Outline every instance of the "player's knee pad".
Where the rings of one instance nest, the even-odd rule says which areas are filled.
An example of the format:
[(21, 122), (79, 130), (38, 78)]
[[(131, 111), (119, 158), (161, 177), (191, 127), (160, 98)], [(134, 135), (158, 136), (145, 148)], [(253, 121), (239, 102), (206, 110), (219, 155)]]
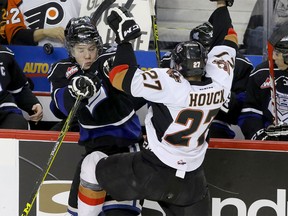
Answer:
[(124, 212), (129, 212), (134, 215), (139, 215), (141, 212), (142, 208), (142, 204), (139, 200), (123, 201), (110, 200), (108, 201), (106, 200), (104, 204), (102, 210), (103, 208), (104, 213), (110, 210), (117, 210), (115, 209), (126, 211)]
[(107, 157), (107, 155), (101, 152), (97, 151), (95, 151), (85, 157), (82, 163), (81, 167), (80, 180), (82, 185), (89, 188), (93, 190), (95, 188), (91, 188), (89, 187), (93, 187), (93, 185), (98, 185), (98, 181), (96, 179), (95, 168), (98, 162), (103, 158)]

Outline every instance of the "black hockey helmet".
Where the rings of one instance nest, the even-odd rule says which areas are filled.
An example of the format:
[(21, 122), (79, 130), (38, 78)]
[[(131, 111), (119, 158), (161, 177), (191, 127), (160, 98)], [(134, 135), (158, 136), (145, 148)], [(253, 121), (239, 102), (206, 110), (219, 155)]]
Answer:
[(210, 46), (212, 41), (213, 33), (213, 26), (208, 22), (204, 22), (204, 23), (192, 29), (190, 33), (190, 40), (192, 41), (194, 40), (199, 42), (207, 49), (209, 49)]
[[(176, 45), (172, 52), (172, 63), (174, 68), (179, 70), (180, 73), (185, 77), (197, 76), (201, 76), (205, 74), (204, 68), (206, 64), (207, 56), (207, 52), (205, 48), (204, 48), (202, 44), (196, 41), (189, 41), (185, 42), (182, 42)], [(180, 66), (180, 69), (176, 67), (176, 65)]]
[(283, 37), (280, 41), (276, 43), (275, 47), (275, 51), (276, 50), (282, 53), (283, 55), (283, 57), (285, 64), (288, 64), (288, 36), (284, 36), (286, 37)]
[(84, 17), (73, 18), (69, 21), (65, 29), (64, 33), (66, 41), (66, 46), (70, 53), (70, 49), (76, 45), (74, 44), (80, 43), (84, 43), (95, 42), (98, 50), (98, 53), (101, 53), (103, 48), (103, 44), (102, 39), (98, 32), (97, 28), (91, 23), (91, 19), (87, 16), (82, 16)]
[(288, 36), (284, 36), (286, 37), (283, 37), (280, 41), (276, 43), (275, 48), (275, 49), (285, 51), (283, 52), (288, 52)]

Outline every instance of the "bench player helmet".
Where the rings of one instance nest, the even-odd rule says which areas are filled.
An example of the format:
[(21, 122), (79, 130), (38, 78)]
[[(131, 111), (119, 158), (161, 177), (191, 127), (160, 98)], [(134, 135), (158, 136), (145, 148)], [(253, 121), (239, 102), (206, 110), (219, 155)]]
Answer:
[(182, 42), (176, 45), (177, 46), (173, 49), (171, 58), (172, 62), (173, 68), (176, 69), (185, 77), (197, 76), (201, 76), (205, 74), (205, 70), (204, 69), (206, 64), (207, 56), (207, 52), (205, 48), (204, 48), (202, 44), (196, 41), (185, 41), (187, 42)]
[(207, 49), (209, 49), (210, 46), (212, 41), (213, 33), (213, 26), (208, 22), (204, 22), (204, 23), (198, 26), (191, 30), (190, 35), (190, 40), (192, 41), (194, 40), (199, 42)]
[(281, 52), (285, 63), (286, 64), (288, 65), (288, 36), (283, 37), (279, 42), (277, 42), (274, 49), (277, 51)]
[(72, 48), (78, 43), (88, 43), (95, 42), (98, 50), (98, 54), (102, 53), (103, 45), (102, 39), (97, 30), (95, 26), (91, 23), (91, 19), (87, 16), (82, 16), (84, 17), (73, 18), (69, 21), (66, 27), (64, 32), (66, 43), (66, 47), (68, 50), (70, 55), (71, 53), (71, 48)]

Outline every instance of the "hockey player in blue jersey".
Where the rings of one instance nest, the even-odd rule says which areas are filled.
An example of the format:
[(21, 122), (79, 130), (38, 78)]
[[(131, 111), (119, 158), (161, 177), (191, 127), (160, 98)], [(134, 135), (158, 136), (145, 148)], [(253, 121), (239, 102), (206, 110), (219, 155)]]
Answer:
[[(79, 144), (84, 146), (86, 150), (86, 155), (96, 150), (101, 151), (108, 155), (120, 152), (127, 152), (139, 149), (137, 143), (141, 142), (142, 138), (142, 131), (139, 119), (135, 112), (139, 108), (143, 106), (146, 102), (140, 98), (135, 99), (120, 91), (114, 88), (109, 81), (107, 72), (115, 54), (116, 48), (112, 46), (107, 48), (103, 47), (102, 40), (96, 28), (91, 23), (90, 18), (87, 17), (73, 18), (68, 24), (65, 30), (66, 45), (70, 58), (54, 63), (49, 73), (48, 78), (51, 84), (52, 107), (55, 114), (67, 116), (75, 101), (76, 97), (80, 95), (84, 98), (82, 101), (76, 116), (78, 120), (80, 129), (80, 135)], [(123, 203), (109, 201), (105, 200), (107, 205), (102, 206), (106, 216), (112, 214), (121, 215), (123, 210), (126, 215), (138, 215), (141, 209), (138, 201), (127, 201)], [(77, 199), (81, 162), (76, 171), (70, 193), (68, 210), (71, 215), (77, 215)]]
[(29, 122), (24, 118), (22, 111), (28, 112), (29, 116), (29, 120), (36, 123), (42, 119), (43, 115), (43, 110), (41, 104), (37, 98), (30, 89), (28, 81), (15, 59), (14, 53), (11, 50), (4, 46), (0, 45), (0, 68), (1, 72), (0, 77), (0, 128), (5, 129), (21, 129), (26, 130), (30, 128)]
[[(273, 54), (274, 70), (275, 87), (277, 115), (274, 114), (274, 103), (271, 94), (271, 83), (269, 69), (269, 64), (268, 60), (256, 66), (255, 70), (251, 73), (247, 87), (247, 99), (244, 104), (239, 120), (239, 125), (244, 135), (245, 139), (262, 140), (273, 140), (288, 141), (288, 89), (287, 85), (288, 81), (287, 75), (288, 71), (288, 36), (284, 36), (278, 43), (276, 43)], [(278, 124), (275, 124), (275, 117), (277, 117)]]

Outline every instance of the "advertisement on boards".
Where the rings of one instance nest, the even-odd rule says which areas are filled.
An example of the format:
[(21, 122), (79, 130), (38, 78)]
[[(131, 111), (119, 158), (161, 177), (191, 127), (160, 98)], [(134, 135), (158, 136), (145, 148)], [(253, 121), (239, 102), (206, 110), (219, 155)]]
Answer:
[[(287, 207), (288, 169), (286, 165), (288, 164), (287, 150), (275, 151), (271, 151), (265, 150), (265, 143), (262, 150), (208, 148), (204, 166), (212, 200), (212, 216), (288, 216)], [(56, 158), (46, 179), (41, 188), (36, 202), (32, 209), (32, 215), (41, 216), (64, 216), (66, 212), (68, 195), (70, 186), (76, 166), (84, 150), (74, 142), (67, 142), (62, 145)], [(54, 143), (50, 141), (20, 140), (19, 143), (19, 211), (22, 211), (29, 197), (43, 166), (46, 163)], [(165, 215), (157, 203), (145, 200), (142, 215), (148, 215), (163, 216)], [(7, 176), (16, 175), (17, 166), (7, 172)], [(15, 207), (15, 201), (9, 203)]]
[(286, 164), (288, 163), (287, 151), (265, 151), (265, 143), (263, 143), (263, 150), (245, 150), (213, 149), (209, 149), (207, 153), (205, 162), (206, 176), (208, 181), (212, 199), (212, 216), (288, 216), (287, 207), (288, 169)]

